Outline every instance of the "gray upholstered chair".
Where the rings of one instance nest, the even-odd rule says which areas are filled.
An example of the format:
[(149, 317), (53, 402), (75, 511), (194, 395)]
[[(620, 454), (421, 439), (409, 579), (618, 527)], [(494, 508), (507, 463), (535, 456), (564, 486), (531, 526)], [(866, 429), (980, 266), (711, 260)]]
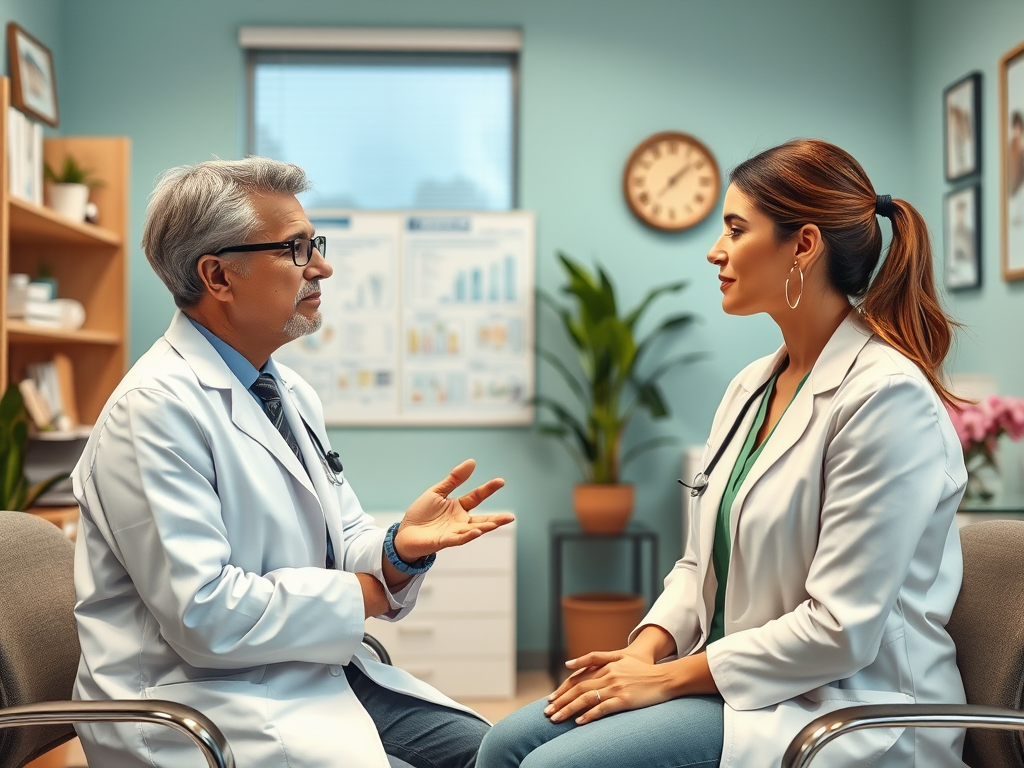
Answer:
[(75, 736), (72, 722), (140, 721), (161, 724), (180, 730), (196, 742), (211, 768), (233, 768), (233, 757), (223, 735), (213, 723), (194, 709), (172, 702), (149, 700), (86, 702), (70, 701), (80, 653), (74, 616), (73, 547), (57, 527), (28, 513), (0, 511), (0, 768), (17, 768)]
[(973, 768), (1024, 768), (1024, 665), (1024, 521), (995, 521), (966, 526), (961, 531), (964, 561), (964, 583), (947, 628), (957, 647), (957, 663), (964, 681), (968, 705), (940, 705), (920, 704), (849, 707), (813, 721), (791, 742), (783, 762), (783, 768), (804, 768), (825, 744), (847, 732), (874, 727), (968, 727), (963, 760)]

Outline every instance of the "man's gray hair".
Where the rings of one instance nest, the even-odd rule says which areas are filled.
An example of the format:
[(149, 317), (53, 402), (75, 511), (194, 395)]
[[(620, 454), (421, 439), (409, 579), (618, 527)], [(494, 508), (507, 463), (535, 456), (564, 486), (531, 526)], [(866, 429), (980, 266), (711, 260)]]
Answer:
[(310, 188), (305, 172), (296, 165), (261, 157), (232, 161), (217, 160), (172, 168), (161, 175), (149, 200), (143, 234), (142, 245), (150, 264), (171, 292), (176, 305), (182, 309), (194, 306), (200, 301), (206, 289), (198, 274), (197, 263), (202, 256), (223, 248), (244, 243), (261, 225), (251, 200), (254, 194), (278, 193), (297, 194)]

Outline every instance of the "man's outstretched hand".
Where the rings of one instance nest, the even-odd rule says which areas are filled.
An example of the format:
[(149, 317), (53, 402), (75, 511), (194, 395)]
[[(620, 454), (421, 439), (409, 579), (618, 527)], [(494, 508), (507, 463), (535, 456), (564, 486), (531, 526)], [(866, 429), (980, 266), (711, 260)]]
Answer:
[(455, 499), (448, 497), (471, 476), (475, 468), (475, 461), (471, 459), (463, 462), (453, 469), (447, 478), (424, 493), (408, 508), (394, 539), (395, 550), (402, 560), (411, 563), (442, 549), (462, 545), (514, 519), (511, 513), (473, 515), (469, 513), (504, 485), (504, 480), (496, 478)]

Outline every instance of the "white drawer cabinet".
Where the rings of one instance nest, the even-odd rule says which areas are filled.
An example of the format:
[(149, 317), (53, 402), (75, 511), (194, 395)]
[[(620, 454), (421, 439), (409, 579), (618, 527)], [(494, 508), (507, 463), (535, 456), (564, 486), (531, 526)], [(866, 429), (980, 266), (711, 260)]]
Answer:
[[(515, 613), (515, 523), (491, 532), (465, 546), (440, 552), (419, 593), (416, 606), (407, 617), (397, 622), (368, 619), (365, 629), (382, 642), (392, 657), (393, 663), (456, 699), (512, 698), (515, 694), (516, 636)], [(401, 519), (401, 514), (379, 513), (373, 515), (378, 525), (386, 527)]]

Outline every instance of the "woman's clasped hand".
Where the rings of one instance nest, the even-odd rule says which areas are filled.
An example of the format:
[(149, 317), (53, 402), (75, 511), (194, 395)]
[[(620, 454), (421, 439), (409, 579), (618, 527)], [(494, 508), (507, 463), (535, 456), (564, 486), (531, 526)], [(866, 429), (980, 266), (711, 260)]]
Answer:
[(716, 687), (704, 653), (660, 663), (655, 662), (672, 651), (662, 650), (675, 644), (670, 635), (659, 627), (647, 626), (632, 644), (620, 650), (593, 652), (566, 662), (566, 667), (574, 671), (549, 697), (544, 713), (552, 722), (557, 723), (575, 717), (576, 724), (581, 725), (618, 712), (649, 707), (681, 696), (716, 692)]

